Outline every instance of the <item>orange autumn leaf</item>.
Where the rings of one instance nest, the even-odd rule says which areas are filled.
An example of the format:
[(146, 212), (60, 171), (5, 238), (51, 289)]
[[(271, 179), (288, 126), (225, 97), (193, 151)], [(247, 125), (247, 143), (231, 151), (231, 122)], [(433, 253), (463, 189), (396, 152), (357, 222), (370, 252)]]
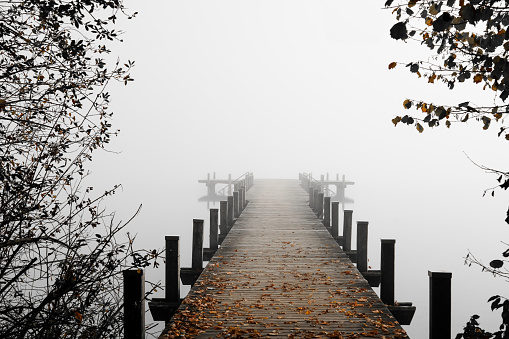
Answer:
[(80, 323), (82, 322), (82, 314), (80, 312), (76, 311), (75, 312), (75, 317), (79, 324)]
[(397, 63), (395, 62), (391, 62), (388, 67), (389, 70), (395, 68), (397, 65)]

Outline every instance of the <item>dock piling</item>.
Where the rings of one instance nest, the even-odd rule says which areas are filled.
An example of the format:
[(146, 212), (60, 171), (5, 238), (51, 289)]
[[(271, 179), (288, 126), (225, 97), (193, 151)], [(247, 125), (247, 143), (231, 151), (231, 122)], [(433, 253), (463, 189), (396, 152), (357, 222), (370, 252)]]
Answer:
[(380, 294), (382, 302), (388, 305), (394, 305), (395, 299), (394, 295), (395, 291), (395, 239), (381, 239), (381, 277)]
[(228, 231), (230, 230), (233, 225), (234, 221), (234, 196), (230, 195), (227, 198), (227, 227)]
[(358, 221), (357, 224), (357, 267), (360, 272), (368, 272), (368, 259), (367, 255), (368, 235), (368, 221)]
[(218, 216), (219, 212), (218, 209), (210, 209), (210, 222), (209, 243), (209, 248), (214, 251), (217, 250), (218, 246)]
[(203, 269), (203, 228), (204, 220), (200, 219), (193, 219), (193, 232), (192, 255), (192, 269)]
[(165, 236), (165, 243), (166, 247), (165, 256), (165, 298), (152, 298), (148, 303), (148, 304), (153, 320), (158, 321), (168, 321), (172, 316), (180, 305), (181, 301), (180, 294), (180, 259), (179, 236)]
[(328, 229), (332, 228), (331, 227), (331, 197), (325, 197), (324, 200), (324, 216), (323, 220), (324, 226)]
[(239, 193), (238, 189), (233, 192), (233, 197), (234, 203), (233, 201), (234, 209), (234, 218), (238, 218), (239, 216)]
[(353, 211), (351, 210), (345, 210), (344, 212), (343, 233), (343, 250), (346, 252), (352, 251), (351, 246), (352, 224), (352, 219)]
[(145, 282), (144, 273), (142, 269), (134, 270), (123, 270), (124, 288), (124, 338), (129, 339), (141, 339), (145, 338), (145, 292), (144, 288)]
[(429, 294), (430, 298), (429, 311), (429, 339), (451, 339), (451, 287), (452, 273), (448, 272), (434, 272), (428, 271), (429, 281)]
[(218, 242), (220, 246), (226, 235), (228, 231), (228, 202), (226, 201), (220, 201), (220, 219), (219, 228), (220, 232)]
[(172, 302), (180, 302), (180, 259), (179, 236), (165, 236), (165, 246), (166, 244), (165, 257), (166, 261), (165, 268), (165, 300)]

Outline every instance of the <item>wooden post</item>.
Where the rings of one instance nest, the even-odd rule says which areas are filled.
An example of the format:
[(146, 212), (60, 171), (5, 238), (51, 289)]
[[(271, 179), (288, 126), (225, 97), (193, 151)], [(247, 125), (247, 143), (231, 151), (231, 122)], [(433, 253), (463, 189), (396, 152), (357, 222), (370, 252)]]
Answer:
[(220, 230), (220, 234), (224, 236), (228, 233), (228, 201), (220, 201), (220, 226), (219, 224)]
[(351, 210), (345, 210), (344, 212), (343, 233), (343, 248), (344, 252), (351, 251), (351, 246), (352, 224), (352, 217), (353, 211)]
[(238, 190), (237, 190), (233, 192), (234, 204), (234, 217), (237, 218), (239, 217), (239, 194)]
[(324, 186), (325, 188), (324, 183), (324, 175), (321, 175), (321, 179), (320, 190), (321, 193), (324, 193)]
[(387, 305), (394, 305), (395, 299), (394, 293), (395, 293), (395, 239), (381, 239), (381, 275), (380, 296), (383, 303)]
[(318, 196), (319, 192), (318, 188), (314, 188), (313, 193), (313, 199), (314, 203), (313, 210), (316, 215), (318, 212), (319, 201), (319, 197)]
[(218, 246), (218, 216), (219, 212), (218, 209), (210, 209), (210, 222), (209, 243), (209, 248), (213, 250), (217, 250)]
[(228, 177), (228, 196), (230, 196), (232, 191), (231, 190), (232, 186), (231, 185), (231, 174), (229, 174)]
[(325, 197), (324, 200), (324, 217), (323, 219), (324, 225), (326, 228), (330, 228), (331, 226), (331, 197)]
[(244, 210), (245, 206), (244, 202), (245, 200), (245, 190), (244, 186), (241, 186), (239, 190), (239, 213), (240, 213)]
[(309, 193), (309, 205), (313, 211), (314, 207), (314, 191), (313, 187), (309, 187), (308, 191)]
[(227, 222), (228, 230), (229, 231), (233, 225), (234, 215), (234, 197), (230, 195), (228, 197), (228, 218)]
[(200, 219), (193, 219), (193, 233), (192, 256), (192, 269), (203, 269), (203, 227), (204, 221)]
[(361, 272), (368, 272), (368, 263), (367, 265), (368, 259), (367, 255), (368, 235), (368, 222), (364, 221), (358, 221), (357, 224), (357, 269)]
[(179, 236), (165, 236), (165, 243), (166, 247), (165, 254), (166, 259), (165, 270), (165, 300), (172, 302), (180, 302), (180, 259)]
[(317, 214), (318, 218), (321, 218), (323, 214), (324, 206), (324, 193), (320, 192), (318, 193), (318, 197)]
[(429, 339), (451, 339), (451, 287), (452, 273), (448, 272), (434, 272), (428, 271), (429, 281), (429, 294), (430, 298), (429, 311)]
[(124, 290), (124, 339), (145, 339), (145, 293), (144, 288), (145, 282), (143, 270), (139, 269), (139, 270), (123, 270)]
[(339, 202), (335, 202), (332, 202), (332, 224), (331, 233), (332, 237), (336, 238), (338, 237), (339, 217)]

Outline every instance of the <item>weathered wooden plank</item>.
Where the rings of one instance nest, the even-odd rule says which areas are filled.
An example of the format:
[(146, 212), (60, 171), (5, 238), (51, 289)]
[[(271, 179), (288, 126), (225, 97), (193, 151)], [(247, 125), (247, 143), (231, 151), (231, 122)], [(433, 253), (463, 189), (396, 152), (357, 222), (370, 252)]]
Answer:
[(300, 187), (297, 180), (258, 180), (247, 194), (249, 203), (238, 219), (178, 310), (163, 332), (160, 338), (215, 338), (219, 337), (242, 338), (278, 337), (283, 338), (407, 338), (406, 334), (357, 269), (316, 216), (308, 205), (309, 194)]

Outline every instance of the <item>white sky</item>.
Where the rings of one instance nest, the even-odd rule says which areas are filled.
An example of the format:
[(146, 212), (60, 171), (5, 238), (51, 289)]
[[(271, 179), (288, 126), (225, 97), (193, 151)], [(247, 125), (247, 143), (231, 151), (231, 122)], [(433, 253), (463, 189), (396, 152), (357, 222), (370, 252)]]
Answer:
[(473, 313), (481, 314), (480, 322), (494, 331), (499, 325), (499, 314), (492, 314), (486, 301), (493, 294), (502, 294), (507, 284), (475, 269), (462, 266), (468, 248), (487, 262), (506, 249), (500, 242), (508, 237), (508, 226), (504, 223), (507, 195), (499, 191), (496, 198), (480, 198), (484, 189), (495, 184), (494, 177), (485, 174), (469, 162), (463, 152), (479, 163), (502, 169), (509, 167), (503, 152), (506, 143), (496, 137), (496, 127), (486, 133), (479, 124), (417, 132), (414, 127), (394, 127), (390, 120), (396, 115), (405, 114), (402, 103), (405, 99), (441, 99), (454, 104), (492, 94), (468, 90), (449, 91), (440, 84), (428, 84), (401, 66), (389, 71), (386, 66), (393, 61), (410, 61), (426, 55), (426, 49), (417, 44), (391, 40), (389, 30), (396, 18), (382, 8), (384, 1), (358, 3), (329, 0), (262, 0), (130, 1), (125, 4), (139, 14), (136, 19), (124, 22), (124, 43), (114, 49), (114, 56), (136, 61), (133, 84), (112, 87), (114, 124), (122, 132), (110, 147), (121, 154), (102, 153), (94, 156), (93, 177), (101, 186), (123, 183), (123, 190), (107, 204), (125, 221), (141, 202), (144, 209), (131, 225), (142, 246), (162, 247), (164, 234), (182, 235), (183, 253), (189, 243), (192, 218), (207, 218), (206, 209), (195, 201), (207, 191), (196, 182), (215, 170), (221, 178), (230, 173), (236, 176), (250, 170), (259, 178), (297, 178), (299, 172), (342, 174), (357, 183), (346, 194), (355, 199), (354, 220), (370, 220), (370, 256), (372, 267), (379, 268), (379, 238), (397, 238), (397, 300), (414, 302), (418, 308), (413, 325), (407, 328), (411, 339), (427, 338), (428, 270), (453, 271), (453, 334), (460, 330)]

